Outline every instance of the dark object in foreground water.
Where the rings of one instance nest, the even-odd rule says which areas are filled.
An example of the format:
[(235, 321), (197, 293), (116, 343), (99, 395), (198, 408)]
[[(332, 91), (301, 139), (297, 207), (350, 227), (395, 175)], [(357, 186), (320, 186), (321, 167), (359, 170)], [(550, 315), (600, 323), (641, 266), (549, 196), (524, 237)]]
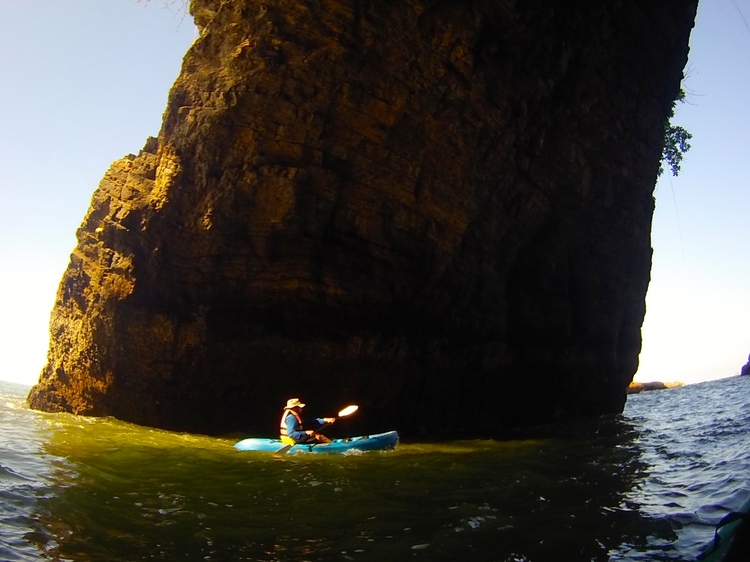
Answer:
[(702, 550), (697, 559), (703, 562), (745, 562), (750, 559), (750, 496), (737, 511), (729, 512), (717, 525), (713, 541)]

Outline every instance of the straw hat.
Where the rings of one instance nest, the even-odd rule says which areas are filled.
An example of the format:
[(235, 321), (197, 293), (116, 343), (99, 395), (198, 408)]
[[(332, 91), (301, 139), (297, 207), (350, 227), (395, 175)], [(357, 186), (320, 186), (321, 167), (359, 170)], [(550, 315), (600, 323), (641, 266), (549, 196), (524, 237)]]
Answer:
[(295, 407), (299, 407), (301, 408), (305, 407), (305, 404), (300, 402), (301, 401), (297, 398), (292, 398), (288, 400), (287, 399), (286, 409), (290, 409)]

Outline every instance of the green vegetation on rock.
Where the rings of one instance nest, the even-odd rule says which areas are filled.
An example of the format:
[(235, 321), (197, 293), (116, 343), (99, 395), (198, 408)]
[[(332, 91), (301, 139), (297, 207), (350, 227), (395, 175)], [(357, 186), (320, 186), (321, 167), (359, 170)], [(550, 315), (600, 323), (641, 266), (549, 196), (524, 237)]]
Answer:
[(681, 165), (684, 155), (690, 148), (688, 141), (692, 138), (692, 134), (684, 128), (680, 126), (674, 126), (671, 121), (674, 115), (677, 102), (684, 102), (685, 94), (684, 90), (680, 89), (679, 94), (672, 104), (668, 121), (665, 125), (664, 138), (664, 145), (662, 155), (662, 166), (660, 166), (659, 175), (663, 174), (665, 162), (668, 165), (673, 175), (677, 176), (681, 169)]

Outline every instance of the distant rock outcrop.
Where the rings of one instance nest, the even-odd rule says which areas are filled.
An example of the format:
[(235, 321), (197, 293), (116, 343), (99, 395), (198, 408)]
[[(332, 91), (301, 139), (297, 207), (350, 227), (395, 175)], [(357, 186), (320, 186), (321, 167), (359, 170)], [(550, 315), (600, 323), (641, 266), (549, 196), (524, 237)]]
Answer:
[(650, 227), (665, 124), (680, 85), (698, 0), (461, 1), (433, 0), (325, 1), (193, 0), (191, 8), (201, 31), (171, 92), (159, 140), (150, 140), (140, 154), (114, 163), (95, 192), (52, 310), (49, 360), (28, 401), (33, 408), (115, 417), (157, 427), (212, 433), (232, 431), (274, 432), (279, 410), (289, 396), (298, 396), (328, 415), (346, 402), (360, 403), (357, 420), (369, 430), (397, 427), (406, 435), (443, 433), (488, 434), (504, 426), (620, 411), (637, 365), (651, 257)]
[(750, 355), (748, 358), (748, 362), (743, 366), (740, 372), (740, 376), (750, 375)]
[(682, 387), (685, 384), (681, 382), (670, 382), (666, 383), (658, 381), (647, 382), (645, 383), (632, 381), (627, 388), (627, 394), (636, 394), (644, 391), (659, 390), (670, 388)]

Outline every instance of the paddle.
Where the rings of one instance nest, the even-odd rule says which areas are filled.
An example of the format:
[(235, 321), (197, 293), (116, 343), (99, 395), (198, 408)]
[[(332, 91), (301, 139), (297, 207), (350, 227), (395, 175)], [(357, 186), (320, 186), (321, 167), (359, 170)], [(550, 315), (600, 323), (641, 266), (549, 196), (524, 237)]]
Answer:
[(358, 410), (359, 406), (355, 405), (350, 405), (339, 411), (337, 418), (338, 417), (343, 417), (351, 415), (353, 413)]
[[(357, 411), (359, 407), (358, 405), (349, 405), (344, 408), (338, 412), (338, 417), (345, 417), (350, 415)], [(288, 452), (294, 444), (286, 444), (276, 451), (275, 450), (275, 454), (284, 454)]]

